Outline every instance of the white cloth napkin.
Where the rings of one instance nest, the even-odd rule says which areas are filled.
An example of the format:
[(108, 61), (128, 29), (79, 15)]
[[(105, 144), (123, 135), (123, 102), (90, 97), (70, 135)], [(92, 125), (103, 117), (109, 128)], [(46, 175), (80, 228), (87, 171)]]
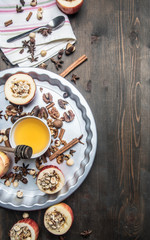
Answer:
[[(33, 67), (37, 66), (43, 62), (47, 60), (58, 53), (61, 48), (65, 49), (67, 42), (73, 43), (77, 40), (74, 34), (70, 23), (68, 17), (59, 10), (56, 4), (56, 0), (37, 0), (37, 6), (33, 7), (30, 4), (31, 0), (25, 0), (25, 5), (23, 6), (20, 4), (20, 0), (0, 0), (0, 47), (3, 52), (10, 62), (14, 65), (18, 64), (21, 67)], [(39, 33), (36, 33), (36, 44), (35, 57), (38, 57), (38, 61), (31, 63), (28, 57), (30, 57), (30, 53), (28, 53), (26, 47), (21, 55), (20, 51), (22, 48), (22, 41), (29, 40), (28, 36), (10, 43), (7, 43), (7, 39), (32, 29), (36, 27), (45, 25), (52, 19), (62, 14), (65, 18), (65, 22), (63, 26), (55, 30), (50, 34), (46, 37), (45, 37)], [(37, 8), (43, 8), (43, 16), (42, 20), (37, 20)], [(16, 13), (16, 5), (21, 6), (24, 11), (20, 13)], [(14, 23), (6, 27), (6, 26), (3, 24), (9, 20), (12, 20)], [(40, 54), (41, 50), (47, 50), (47, 54), (44, 58)], [(29, 12), (33, 13), (29, 21), (26, 21), (26, 17), (28, 16)]]

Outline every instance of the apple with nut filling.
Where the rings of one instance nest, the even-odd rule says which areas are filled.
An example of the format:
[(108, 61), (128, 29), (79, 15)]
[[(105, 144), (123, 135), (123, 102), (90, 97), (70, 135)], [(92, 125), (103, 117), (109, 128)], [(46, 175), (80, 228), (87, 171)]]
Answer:
[(11, 229), (9, 234), (10, 236), (10, 240), (17, 240), (17, 239), (19, 240), (24, 239), (37, 240), (39, 233), (39, 228), (37, 223), (33, 220), (29, 218), (25, 219), (20, 220), (16, 223), (14, 225)]
[(83, 3), (83, 0), (56, 0), (57, 5), (64, 13), (69, 14), (74, 14), (78, 12), (81, 7)]
[(74, 218), (73, 212), (69, 205), (68, 205), (64, 203), (60, 203), (55, 205), (54, 205), (48, 208), (45, 213), (44, 216), (44, 225), (48, 231), (52, 233), (53, 234), (58, 235), (62, 235), (66, 233), (70, 228), (73, 222)]
[(0, 152), (0, 178), (4, 176), (7, 172), (9, 169), (10, 164), (10, 160), (8, 156), (3, 152)]
[(34, 98), (36, 90), (36, 86), (35, 82), (31, 76), (25, 73), (16, 73), (9, 77), (6, 82), (4, 88), (5, 97), (12, 103), (18, 105), (24, 105), (29, 103)]
[(52, 165), (48, 165), (48, 166), (43, 167), (38, 174), (37, 179), (37, 185), (41, 191), (42, 191), (48, 194), (53, 194), (61, 190), (64, 185), (65, 181), (65, 178), (61, 170), (57, 167)]

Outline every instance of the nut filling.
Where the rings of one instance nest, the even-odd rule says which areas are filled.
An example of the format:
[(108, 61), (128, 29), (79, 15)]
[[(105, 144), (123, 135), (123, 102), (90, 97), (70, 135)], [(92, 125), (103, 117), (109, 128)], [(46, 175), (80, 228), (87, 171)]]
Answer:
[(59, 231), (61, 227), (65, 224), (66, 220), (65, 222), (65, 216), (61, 213), (55, 210), (53, 212), (47, 213), (45, 217), (47, 228), (51, 228), (50, 229)]
[(14, 98), (15, 96), (16, 98), (18, 97), (25, 98), (29, 95), (31, 87), (29, 83), (25, 81), (17, 81), (19, 80), (15, 81), (16, 80), (12, 81), (11, 90)]
[(59, 183), (60, 179), (59, 175), (57, 174), (55, 170), (54, 170), (50, 173), (44, 173), (42, 178), (38, 179), (39, 184), (41, 185), (42, 189), (47, 191), (48, 190), (50, 189), (52, 191), (56, 190), (57, 187)]
[(31, 232), (27, 226), (23, 226), (21, 227), (17, 224), (13, 225), (15, 226), (10, 230), (10, 236), (12, 240), (21, 240), (26, 239), (30, 240), (31, 238)]

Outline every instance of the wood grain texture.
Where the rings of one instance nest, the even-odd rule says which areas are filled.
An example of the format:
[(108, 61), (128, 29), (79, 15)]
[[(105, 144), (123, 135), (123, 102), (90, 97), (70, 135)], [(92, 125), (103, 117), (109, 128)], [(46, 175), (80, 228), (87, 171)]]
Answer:
[[(149, 220), (150, 208), (150, 106), (150, 32), (149, 28), (150, 24), (150, 1), (146, 0), (141, 1), (137, 0), (97, 0), (93, 1), (85, 1), (80, 11), (75, 15), (69, 17), (75, 34), (77, 38), (76, 51), (70, 56), (64, 56), (64, 64), (62, 69), (57, 72), (51, 61), (47, 61), (48, 69), (59, 74), (84, 53), (89, 59), (77, 68), (65, 78), (70, 81), (72, 73), (77, 74), (81, 78), (77, 82), (76, 87), (83, 95), (89, 104), (94, 115), (97, 127), (98, 141), (98, 148), (93, 166), (89, 174), (84, 182), (77, 191), (64, 201), (71, 206), (74, 212), (75, 219), (71, 229), (65, 236), (65, 240), (69, 239), (74, 240), (82, 239), (80, 232), (88, 229), (92, 229), (92, 233), (88, 239), (93, 240), (124, 240), (128, 239), (141, 240), (145, 240), (150, 239), (150, 224)], [(22, 217), (22, 212), (12, 211), (0, 207), (0, 240), (8, 239), (7, 236), (9, 230), (14, 223)], [(56, 239), (60, 239), (48, 233), (44, 227), (43, 222), (43, 218), (45, 210), (30, 212), (30, 217), (37, 221), (40, 227), (40, 233), (39, 240)], [(91, 80), (92, 87), (90, 93), (85, 90), (89, 80)], [(0, 68), (1, 70), (11, 67), (0, 61)]]

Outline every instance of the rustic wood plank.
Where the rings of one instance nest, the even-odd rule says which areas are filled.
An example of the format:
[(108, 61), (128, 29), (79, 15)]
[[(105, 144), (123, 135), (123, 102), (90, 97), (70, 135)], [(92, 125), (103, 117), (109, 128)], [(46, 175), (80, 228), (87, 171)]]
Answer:
[[(64, 60), (63, 69), (57, 71), (51, 61), (47, 61), (48, 69), (59, 74), (84, 53), (88, 57), (87, 61), (76, 69), (65, 78), (70, 81), (72, 73), (76, 74), (81, 77), (75, 86), (83, 95), (89, 104), (94, 115), (97, 127), (98, 139), (98, 146), (94, 164), (87, 178), (77, 191), (64, 201), (71, 206), (74, 212), (75, 219), (71, 229), (65, 236), (65, 240), (70, 239), (74, 240), (81, 239), (80, 232), (91, 228), (92, 233), (89, 237), (90, 240), (108, 239), (115, 240), (133, 239), (146, 240), (150, 238), (149, 216), (150, 210), (150, 164), (149, 160), (150, 156), (150, 110), (149, 106), (150, 100), (149, 60), (150, 52), (150, 33), (149, 29), (150, 23), (150, 2), (147, 0), (140, 1), (136, 0), (97, 0), (93, 1), (85, 1), (81, 10), (75, 16), (69, 16), (73, 29), (77, 38), (76, 51), (70, 56), (63, 56)], [(15, 222), (22, 218), (22, 212), (12, 211), (0, 207), (0, 239), (8, 239), (7, 235), (10, 229)], [(43, 222), (43, 217), (45, 210), (30, 212), (30, 217), (37, 221), (40, 227), (40, 233), (39, 240), (50, 239), (60, 239), (48, 233), (44, 227)], [(2, 70), (11, 67), (0, 60), (0, 69)], [(91, 80), (91, 91), (87, 92), (86, 87), (89, 80)]]

